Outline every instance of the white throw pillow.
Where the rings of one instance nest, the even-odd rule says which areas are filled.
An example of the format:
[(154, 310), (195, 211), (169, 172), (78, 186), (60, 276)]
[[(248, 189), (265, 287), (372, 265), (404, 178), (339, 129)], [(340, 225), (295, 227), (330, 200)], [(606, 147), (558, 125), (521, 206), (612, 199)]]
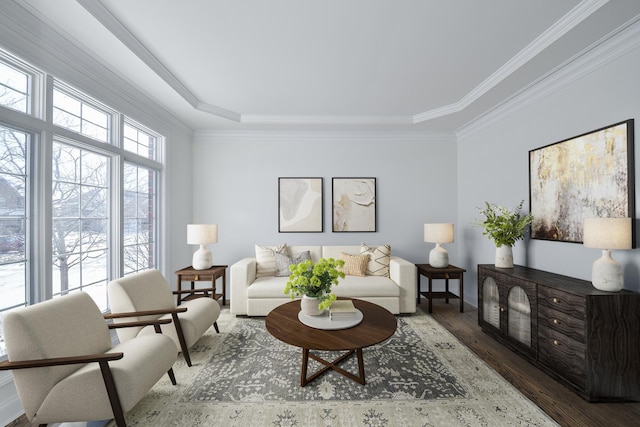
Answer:
[(361, 243), (361, 254), (369, 254), (369, 261), (366, 270), (366, 275), (389, 277), (389, 267), (391, 251), (391, 247), (389, 244), (376, 247), (368, 247), (365, 243)]
[(257, 268), (256, 277), (274, 276), (276, 272), (275, 253), (289, 254), (285, 243), (275, 246), (265, 246), (255, 245)]

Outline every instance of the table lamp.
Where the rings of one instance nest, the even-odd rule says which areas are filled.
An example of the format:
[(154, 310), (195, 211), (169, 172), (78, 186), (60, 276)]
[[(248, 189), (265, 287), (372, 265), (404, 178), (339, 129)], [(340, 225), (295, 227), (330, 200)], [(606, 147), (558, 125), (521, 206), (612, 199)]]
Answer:
[(429, 252), (429, 264), (435, 268), (444, 268), (449, 266), (448, 252), (441, 246), (444, 243), (450, 243), (454, 241), (454, 225), (450, 223), (434, 223), (430, 224), (424, 224), (424, 242), (436, 243), (436, 246)]
[(632, 237), (631, 218), (589, 218), (584, 220), (583, 227), (583, 245), (586, 247), (602, 249), (602, 256), (593, 263), (592, 272), (592, 283), (595, 288), (603, 291), (616, 292), (623, 288), (623, 279), (622, 266), (611, 257), (611, 249), (632, 249)]
[(193, 254), (192, 267), (197, 270), (202, 270), (210, 268), (213, 264), (212, 252), (205, 247), (206, 244), (217, 242), (218, 228), (217, 224), (187, 224), (187, 243), (190, 244), (199, 245), (199, 249)]

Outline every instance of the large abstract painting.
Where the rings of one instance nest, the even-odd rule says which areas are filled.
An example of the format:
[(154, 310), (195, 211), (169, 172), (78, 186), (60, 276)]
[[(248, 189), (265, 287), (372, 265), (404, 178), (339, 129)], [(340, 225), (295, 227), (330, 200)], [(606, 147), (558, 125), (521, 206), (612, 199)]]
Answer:
[(332, 196), (333, 204), (332, 208), (333, 224), (332, 232), (376, 232), (376, 178), (332, 178)]
[(279, 178), (279, 232), (323, 232), (323, 178)]
[(635, 218), (633, 150), (634, 146), (634, 121), (631, 119), (543, 147), (529, 152), (530, 191), (530, 207), (533, 218), (531, 238), (538, 239), (580, 243), (583, 239), (583, 222), (584, 218), (603, 217), (628, 217)]

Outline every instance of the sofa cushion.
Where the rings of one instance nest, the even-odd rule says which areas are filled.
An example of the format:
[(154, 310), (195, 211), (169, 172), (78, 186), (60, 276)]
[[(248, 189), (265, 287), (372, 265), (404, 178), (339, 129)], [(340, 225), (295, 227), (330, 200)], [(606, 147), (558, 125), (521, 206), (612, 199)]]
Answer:
[(255, 245), (256, 258), (257, 266), (256, 277), (274, 276), (276, 271), (275, 258), (275, 252), (288, 254), (286, 245), (285, 243), (275, 246), (267, 246)]
[(289, 267), (291, 265), (297, 264), (306, 260), (311, 260), (311, 256), (309, 251), (305, 251), (298, 254), (292, 256), (285, 254), (277, 252), (275, 254), (275, 262), (276, 268), (275, 277), (286, 277), (290, 276), (290, 272)]
[(359, 298), (364, 297), (400, 297), (400, 287), (389, 278), (378, 276), (347, 276), (343, 279), (339, 279), (339, 284), (332, 287), (332, 293), (339, 297)]
[(346, 275), (357, 276), (365, 276), (367, 266), (369, 259), (369, 255), (353, 255), (342, 253), (340, 259), (344, 261), (344, 265), (341, 269)]
[(284, 293), (284, 290), (289, 277), (281, 277), (267, 276), (258, 278), (247, 288), (247, 297), (251, 299), (256, 298), (277, 298), (282, 297), (286, 298), (288, 295)]
[(389, 277), (389, 267), (391, 252), (391, 247), (389, 244), (376, 247), (371, 247), (361, 242), (361, 254), (369, 254), (369, 259), (366, 271), (366, 275)]

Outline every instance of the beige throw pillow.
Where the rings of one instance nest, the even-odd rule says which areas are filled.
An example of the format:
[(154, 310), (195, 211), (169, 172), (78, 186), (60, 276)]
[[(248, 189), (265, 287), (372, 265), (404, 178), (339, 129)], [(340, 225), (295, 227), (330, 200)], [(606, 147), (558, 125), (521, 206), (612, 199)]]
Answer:
[(366, 254), (370, 256), (366, 270), (366, 275), (389, 277), (389, 267), (391, 251), (391, 248), (389, 244), (376, 247), (371, 247), (361, 242), (361, 254)]
[(289, 254), (288, 252), (286, 244), (281, 244), (276, 246), (265, 246), (255, 245), (257, 268), (256, 277), (274, 276), (276, 272), (275, 253)]
[(342, 253), (340, 260), (341, 259), (345, 261), (344, 265), (341, 270), (347, 275), (358, 276), (365, 276), (366, 272), (366, 268), (369, 260), (369, 255), (353, 255)]

